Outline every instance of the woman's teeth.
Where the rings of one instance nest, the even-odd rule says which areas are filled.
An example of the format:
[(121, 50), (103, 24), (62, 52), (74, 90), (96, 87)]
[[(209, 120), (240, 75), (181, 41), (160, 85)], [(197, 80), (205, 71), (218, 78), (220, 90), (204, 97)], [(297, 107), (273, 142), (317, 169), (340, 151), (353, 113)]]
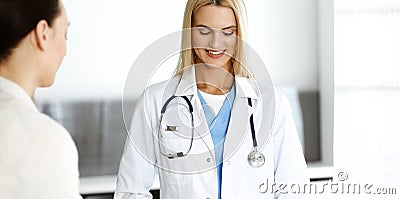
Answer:
[(225, 51), (213, 51), (207, 50), (208, 53), (214, 55), (219, 55), (223, 53)]

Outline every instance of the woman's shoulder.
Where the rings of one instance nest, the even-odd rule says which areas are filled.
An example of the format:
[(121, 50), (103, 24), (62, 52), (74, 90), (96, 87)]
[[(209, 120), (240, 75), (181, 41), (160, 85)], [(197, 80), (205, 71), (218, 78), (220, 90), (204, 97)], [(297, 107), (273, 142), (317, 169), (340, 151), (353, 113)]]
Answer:
[(288, 100), (283, 90), (279, 88), (275, 87), (274, 86), (274, 91), (275, 99), (277, 103), (277, 104), (281, 104), (284, 103), (285, 105), (286, 101), (288, 105)]
[(163, 90), (168, 86), (172, 86), (173, 83), (176, 86), (181, 78), (181, 76), (174, 76), (166, 80), (156, 83), (150, 85), (146, 87), (145, 92), (155, 92)]
[(67, 130), (59, 123), (53, 119), (46, 115), (42, 113), (39, 113), (37, 117), (38, 123), (42, 125), (38, 126), (35, 127), (41, 129), (45, 137), (47, 134), (51, 134), (54, 136), (54, 140), (55, 139), (59, 138), (63, 140), (68, 140), (72, 137), (71, 136)]
[[(7, 151), (14, 151), (14, 156), (10, 157), (9, 161), (12, 162), (25, 158), (30, 161), (41, 160), (55, 158), (55, 155), (63, 157), (65, 161), (70, 160), (73, 162), (78, 162), (78, 155), (76, 147), (71, 136), (65, 128), (53, 119), (37, 111), (22, 110), (17, 108), (9, 107), (8, 111), (13, 110), (17, 112), (12, 113), (8, 113), (6, 120), (0, 121), (0, 145)], [(36, 162), (31, 162), (32, 164), (36, 164)]]
[(42, 142), (46, 144), (49, 142), (56, 142), (60, 144), (64, 144), (68, 146), (74, 145), (71, 136), (65, 128), (60, 124), (53, 119), (37, 110), (32, 110), (28, 108), (25, 108), (16, 104), (8, 104), (9, 106), (1, 108), (0, 112), (5, 118), (0, 122), (1, 136), (8, 137), (9, 139), (13, 139), (26, 140), (27, 143), (33, 142), (37, 143)]
[[(66, 153), (72, 154), (77, 153), (76, 145), (75, 144), (73, 140), (71, 135), (66, 128), (65, 128), (59, 123), (53, 119), (46, 115), (42, 113), (41, 112), (38, 116), (38, 124), (32, 128), (37, 130), (33, 130), (32, 134), (37, 134), (37, 136), (41, 139), (40, 143), (41, 142), (45, 145), (49, 145), (49, 143), (56, 143), (59, 145), (59, 149), (64, 151)], [(50, 144), (50, 146), (55, 146), (52, 144)]]
[(141, 97), (151, 101), (151, 100), (155, 100), (162, 99), (164, 94), (167, 93), (174, 91), (175, 91), (177, 85), (178, 85), (180, 78), (180, 76), (175, 76), (163, 81), (162, 81), (158, 83), (152, 84), (146, 87), (144, 91), (142, 93)]

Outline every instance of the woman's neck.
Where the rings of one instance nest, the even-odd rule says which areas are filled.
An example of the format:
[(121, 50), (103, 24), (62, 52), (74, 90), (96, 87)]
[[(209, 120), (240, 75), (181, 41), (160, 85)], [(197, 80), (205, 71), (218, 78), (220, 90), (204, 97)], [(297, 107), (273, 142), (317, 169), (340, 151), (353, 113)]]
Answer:
[(12, 62), (8, 62), (0, 64), (0, 76), (12, 81), (13, 82), (17, 84), (24, 89), (27, 94), (32, 98), (36, 87), (33, 83), (34, 81), (31, 76), (32, 73), (31, 73), (25, 69), (27, 68), (21, 67), (17, 65)]
[(232, 67), (222, 67), (210, 66), (203, 63), (204, 64), (196, 64), (195, 71), (196, 69), (196, 78), (197, 88), (206, 93), (217, 95), (221, 95), (229, 92), (234, 82), (234, 78), (233, 71)]

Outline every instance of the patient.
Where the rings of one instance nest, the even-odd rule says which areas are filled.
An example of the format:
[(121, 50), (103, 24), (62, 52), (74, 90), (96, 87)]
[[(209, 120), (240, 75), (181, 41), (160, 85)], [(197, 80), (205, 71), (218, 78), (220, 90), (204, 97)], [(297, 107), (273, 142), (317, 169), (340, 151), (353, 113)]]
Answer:
[(75, 199), (82, 198), (79, 194), (79, 183), (78, 156), (76, 147), (68, 132), (60, 125), (53, 120), (39, 112), (31, 99), (37, 87), (47, 87), (52, 85), (57, 71), (66, 53), (66, 35), (69, 24), (63, 4), (58, 0), (0, 0), (0, 198), (9, 199), (19, 198), (34, 199)]

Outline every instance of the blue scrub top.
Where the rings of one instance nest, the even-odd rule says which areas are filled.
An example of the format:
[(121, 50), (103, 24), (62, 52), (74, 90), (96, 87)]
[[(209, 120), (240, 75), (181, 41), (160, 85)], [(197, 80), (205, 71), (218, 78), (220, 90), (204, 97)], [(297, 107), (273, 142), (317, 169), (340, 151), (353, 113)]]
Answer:
[(224, 102), (216, 117), (213, 112), (207, 104), (198, 89), (198, 95), (202, 105), (203, 109), (212, 138), (214, 146), (215, 158), (217, 167), (218, 185), (218, 198), (221, 199), (222, 170), (224, 142), (226, 134), (228, 129), (231, 113), (231, 111), (235, 97), (235, 85), (233, 84), (230, 92)]

